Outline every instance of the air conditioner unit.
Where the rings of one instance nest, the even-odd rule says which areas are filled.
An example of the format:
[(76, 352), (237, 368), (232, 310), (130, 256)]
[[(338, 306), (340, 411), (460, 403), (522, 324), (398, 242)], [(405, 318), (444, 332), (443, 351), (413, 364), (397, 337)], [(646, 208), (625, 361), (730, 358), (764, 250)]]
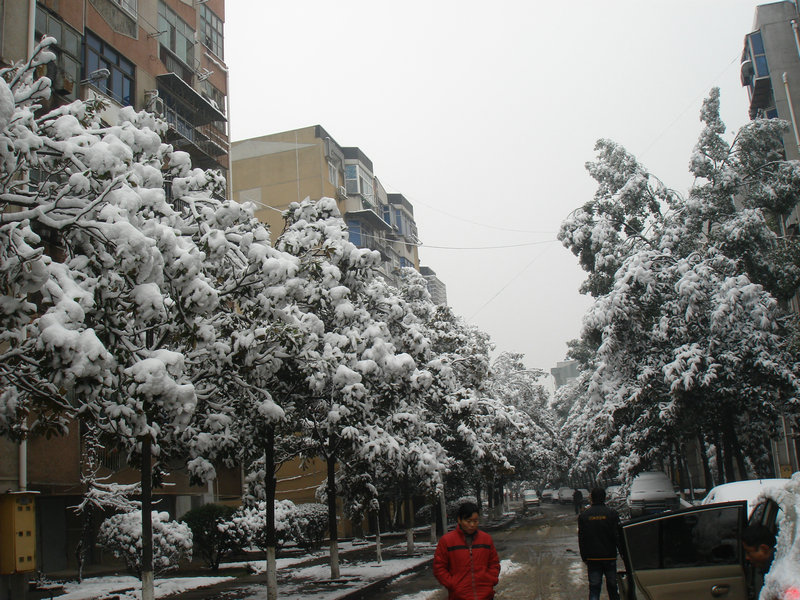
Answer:
[(160, 117), (165, 117), (165, 106), (163, 98), (157, 97), (153, 97), (150, 102), (149, 110), (154, 114)]
[(343, 186), (339, 186), (337, 190), (337, 197), (342, 200), (347, 199), (348, 195), (346, 188)]
[(57, 92), (69, 95), (73, 92), (74, 86), (74, 82), (70, 76), (66, 74), (63, 70), (59, 69), (53, 81), (53, 89)]

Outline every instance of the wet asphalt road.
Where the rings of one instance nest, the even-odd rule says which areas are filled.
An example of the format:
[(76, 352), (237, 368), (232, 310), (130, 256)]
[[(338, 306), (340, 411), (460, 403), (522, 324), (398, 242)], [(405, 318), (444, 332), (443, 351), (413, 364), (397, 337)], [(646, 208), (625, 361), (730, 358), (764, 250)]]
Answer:
[[(491, 532), (501, 560), (502, 567), (500, 581), (496, 589), (495, 600), (578, 600), (588, 597), (588, 589), (586, 569), (579, 557), (577, 539), (577, 518), (571, 505), (561, 505), (543, 504), (538, 515), (519, 517), (515, 524), (504, 530)], [(447, 600), (447, 593), (434, 578), (429, 568), (412, 575), (395, 581), (380, 591), (371, 591), (369, 600), (398, 600), (406, 597), (416, 600)], [(600, 598), (606, 598), (606, 593), (604, 589)]]

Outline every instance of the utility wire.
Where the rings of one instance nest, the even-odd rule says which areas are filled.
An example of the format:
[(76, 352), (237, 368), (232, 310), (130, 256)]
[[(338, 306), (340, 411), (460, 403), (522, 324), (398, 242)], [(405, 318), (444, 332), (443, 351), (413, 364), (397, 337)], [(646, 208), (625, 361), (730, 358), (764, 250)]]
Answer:
[(470, 321), (486, 307), (508, 287), (514, 282), (535, 262), (545, 254), (549, 249), (549, 247), (545, 247), (542, 251), (529, 262), (510, 280), (482, 305), (466, 320)]

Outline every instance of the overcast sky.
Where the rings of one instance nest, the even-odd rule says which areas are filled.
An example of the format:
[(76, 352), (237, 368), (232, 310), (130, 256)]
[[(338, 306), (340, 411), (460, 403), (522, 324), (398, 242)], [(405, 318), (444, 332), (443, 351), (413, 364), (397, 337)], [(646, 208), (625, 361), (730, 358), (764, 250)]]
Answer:
[(738, 80), (743, 37), (751, 29), (756, 2), (737, 0), (607, 0), (537, 1), (407, 0), (402, 2), (290, 0), (263, 2), (228, 0), (226, 8), (225, 59), (230, 71), (230, 121), (232, 141), (319, 124), (342, 146), (358, 146), (373, 161), (375, 173), (389, 192), (400, 192), (413, 204), (421, 241), (420, 258), (447, 286), (449, 304), (465, 319), (490, 334), (499, 351), (524, 352), (528, 366), (549, 369), (565, 357), (567, 341), (579, 335), (582, 317), (591, 300), (577, 293), (583, 275), (574, 256), (554, 240), (562, 219), (593, 196), (595, 188), (583, 165), (594, 157), (595, 140), (608, 137), (623, 145), (669, 186), (683, 192), (692, 183), (686, 166), (700, 130), (698, 116), (702, 101), (713, 86), (721, 87), (722, 116), (731, 133), (747, 121), (747, 93)]

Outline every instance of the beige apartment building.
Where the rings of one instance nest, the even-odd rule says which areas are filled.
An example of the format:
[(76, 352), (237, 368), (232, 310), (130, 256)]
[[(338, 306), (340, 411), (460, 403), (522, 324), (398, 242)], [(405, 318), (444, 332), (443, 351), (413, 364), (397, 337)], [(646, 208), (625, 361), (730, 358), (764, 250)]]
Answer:
[(240, 202), (253, 202), (257, 208), (256, 215), (263, 222), (269, 225), (273, 241), (282, 233), (284, 224), (281, 214), (292, 202), (326, 197), (335, 198), (348, 228), (350, 240), (358, 246), (379, 251), (383, 259), (382, 273), (389, 283), (395, 282), (396, 272), (402, 267), (419, 268), (417, 228), (412, 204), (401, 194), (388, 193), (374, 173), (373, 163), (359, 147), (342, 147), (319, 125), (232, 142), (231, 146), (232, 178), (232, 198)]

